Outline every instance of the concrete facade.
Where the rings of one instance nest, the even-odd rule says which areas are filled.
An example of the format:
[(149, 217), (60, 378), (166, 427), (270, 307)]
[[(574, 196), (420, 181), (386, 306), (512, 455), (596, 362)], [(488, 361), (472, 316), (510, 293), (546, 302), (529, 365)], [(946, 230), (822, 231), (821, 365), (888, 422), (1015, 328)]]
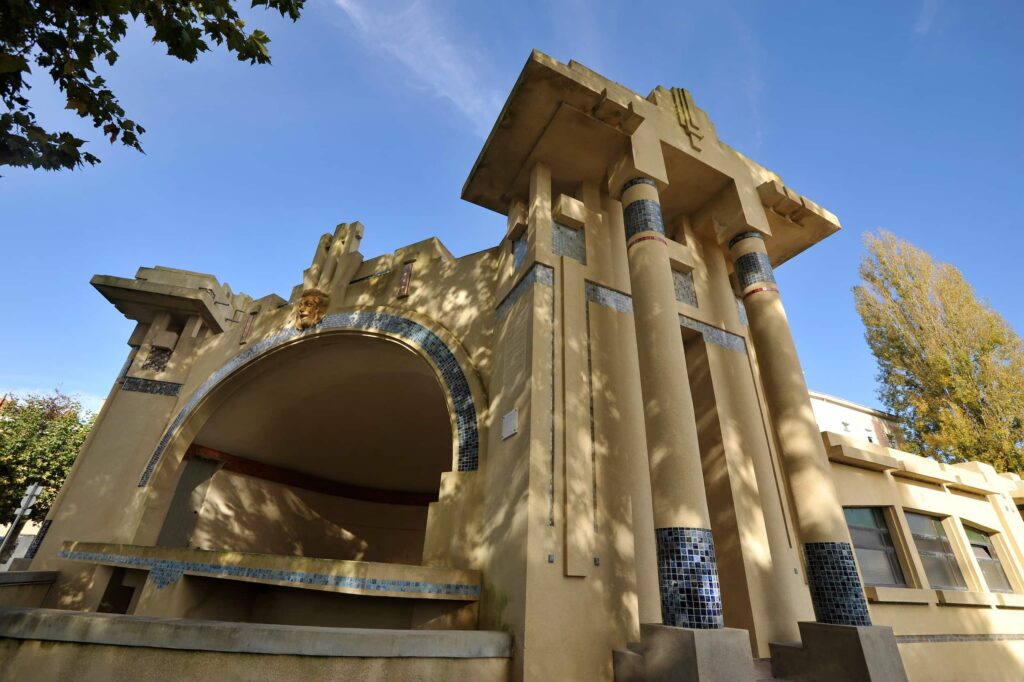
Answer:
[[(434, 238), (370, 259), (359, 252), (364, 226), (350, 222), (323, 236), (289, 298), (238, 294), (209, 275), (160, 267), (140, 269), (134, 278), (96, 276), (92, 285), (136, 325), (126, 363), (31, 551), (30, 570), (56, 574), (43, 598), (47, 628), (25, 630), (24, 620), (0, 618), (3, 649), (20, 666), (33, 666), (52, 641), (54, 676), (76, 660), (95, 666), (134, 665), (143, 617), (170, 624), (206, 620), (231, 624), (386, 630), (401, 641), (426, 630), (448, 630), (451, 638), (498, 635), (511, 643), (497, 655), (391, 665), (357, 644), (331, 655), (365, 662), (266, 664), (274, 673), (412, 679), (610, 680), (754, 678), (753, 660), (770, 658), (779, 678), (817, 679), (820, 660), (850, 661), (828, 679), (881, 679), (877, 670), (914, 680), (1013, 679), (1024, 667), (1024, 523), (1015, 505), (1024, 502), (1024, 484), (981, 465), (940, 465), (864, 439), (819, 429), (772, 270), (839, 229), (838, 218), (722, 142), (688, 90), (657, 88), (645, 98), (575, 63), (532, 54), (466, 182), (462, 198), (507, 216), (507, 232), (495, 248), (456, 259)], [(235, 650), (146, 652), (144, 665), (243, 671), (255, 653)], [(112, 613), (123, 640), (74, 637), (52, 611)], [(963, 585), (930, 583), (956, 565)]]

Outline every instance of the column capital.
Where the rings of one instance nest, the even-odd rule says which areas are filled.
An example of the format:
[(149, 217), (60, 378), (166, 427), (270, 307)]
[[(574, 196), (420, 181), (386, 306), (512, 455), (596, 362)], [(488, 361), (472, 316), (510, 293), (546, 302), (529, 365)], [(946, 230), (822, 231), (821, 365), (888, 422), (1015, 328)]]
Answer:
[(636, 185), (648, 185), (657, 189), (657, 183), (654, 179), (644, 176), (637, 176), (624, 183), (621, 188), (620, 193), (624, 194), (627, 190)]

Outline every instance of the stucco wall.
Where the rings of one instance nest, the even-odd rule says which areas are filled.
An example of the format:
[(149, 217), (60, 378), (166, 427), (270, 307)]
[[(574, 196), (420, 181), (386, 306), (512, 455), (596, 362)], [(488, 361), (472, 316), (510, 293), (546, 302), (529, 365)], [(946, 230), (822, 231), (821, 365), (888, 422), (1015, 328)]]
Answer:
[(193, 536), (192, 545), (198, 549), (221, 550), (416, 564), (421, 562), (427, 507), (390, 505), (340, 498), (221, 470), (213, 478)]

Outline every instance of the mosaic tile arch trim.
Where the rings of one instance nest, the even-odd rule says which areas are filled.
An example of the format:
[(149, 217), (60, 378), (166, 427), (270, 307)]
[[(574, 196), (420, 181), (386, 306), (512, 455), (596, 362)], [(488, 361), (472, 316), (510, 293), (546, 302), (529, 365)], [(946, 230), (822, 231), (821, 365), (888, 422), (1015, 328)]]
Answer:
[(173, 420), (156, 447), (139, 480), (138, 487), (147, 486), (162, 456), (182, 425), (201, 401), (222, 381), (238, 369), (284, 344), (325, 331), (339, 330), (369, 331), (399, 338), (420, 351), (433, 363), (452, 401), (458, 442), (457, 471), (476, 471), (479, 466), (480, 441), (477, 409), (469, 381), (458, 360), (447, 344), (435, 333), (422, 324), (393, 313), (380, 311), (350, 311), (328, 314), (318, 326), (302, 331), (291, 328), (281, 330), (253, 343), (214, 372), (195, 392)]
[(395, 594), (407, 593), (479, 598), (481, 589), (479, 585), (459, 583), (438, 583), (404, 580), (386, 580), (364, 577), (335, 575), (305, 571), (292, 571), (276, 569), (167, 559), (135, 555), (114, 554), (99, 552), (61, 550), (58, 554), (59, 558), (94, 563), (114, 564), (149, 569), (149, 578), (159, 590), (177, 582), (186, 573), (219, 577), (230, 577), (257, 580), (268, 580), (310, 585)]

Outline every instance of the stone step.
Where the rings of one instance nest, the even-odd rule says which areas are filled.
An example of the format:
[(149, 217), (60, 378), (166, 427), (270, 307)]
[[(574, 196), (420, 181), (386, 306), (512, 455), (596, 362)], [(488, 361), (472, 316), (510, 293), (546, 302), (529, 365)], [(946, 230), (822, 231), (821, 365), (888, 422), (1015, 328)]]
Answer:
[(644, 682), (645, 678), (644, 660), (642, 655), (632, 650), (613, 650), (613, 664), (614, 678), (615, 682)]

